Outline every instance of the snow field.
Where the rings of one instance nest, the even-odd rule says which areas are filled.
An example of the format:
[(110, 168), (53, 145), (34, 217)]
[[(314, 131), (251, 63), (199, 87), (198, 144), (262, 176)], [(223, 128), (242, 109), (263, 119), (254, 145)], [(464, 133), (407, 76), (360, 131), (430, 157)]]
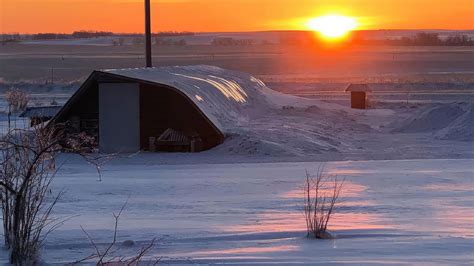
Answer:
[[(402, 264), (406, 263), (451, 264), (468, 263), (473, 261), (473, 226), (472, 207), (474, 203), (473, 160), (409, 160), (387, 161), (337, 162), (326, 163), (326, 170), (347, 180), (340, 207), (329, 228), (338, 237), (334, 240), (319, 241), (305, 239), (304, 219), (301, 210), (301, 187), (305, 170), (314, 171), (321, 163), (295, 163), (168, 165), (150, 164), (142, 154), (128, 158), (120, 158), (105, 167), (103, 182), (98, 182), (93, 169), (76, 158), (64, 157), (68, 160), (54, 182), (53, 191), (64, 189), (66, 193), (55, 209), (55, 215), (71, 219), (49, 236), (43, 253), (45, 262), (52, 263), (65, 263), (88, 256), (93, 250), (81, 230), (81, 224), (101, 246), (111, 240), (113, 221), (112, 212), (117, 211), (128, 198), (129, 201), (119, 225), (119, 241), (132, 240), (137, 244), (132, 247), (122, 247), (123, 254), (131, 254), (154, 237), (161, 239), (147, 258), (158, 256), (168, 263), (227, 263), (238, 264), (303, 263)], [(6, 252), (2, 250), (1, 257), (7, 259)]]

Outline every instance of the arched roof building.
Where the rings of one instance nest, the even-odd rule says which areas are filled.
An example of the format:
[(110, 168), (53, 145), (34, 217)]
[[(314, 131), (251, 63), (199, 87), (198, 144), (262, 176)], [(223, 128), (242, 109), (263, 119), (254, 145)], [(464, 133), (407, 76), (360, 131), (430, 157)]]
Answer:
[(64, 123), (71, 132), (85, 132), (97, 139), (101, 152), (134, 152), (140, 150), (191, 151), (207, 150), (223, 142), (226, 135), (246, 110), (264, 107), (268, 103), (266, 95), (270, 91), (263, 82), (247, 74), (211, 66), (185, 66), (179, 67), (144, 68), (94, 71), (72, 97), (52, 120), (53, 124)]

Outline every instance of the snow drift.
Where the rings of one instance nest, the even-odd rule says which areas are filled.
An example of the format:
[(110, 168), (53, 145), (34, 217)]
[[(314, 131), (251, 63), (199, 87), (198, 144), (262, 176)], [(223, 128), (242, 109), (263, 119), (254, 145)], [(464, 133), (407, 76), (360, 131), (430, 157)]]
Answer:
[(395, 132), (408, 133), (429, 132), (442, 129), (446, 127), (454, 120), (463, 114), (464, 112), (462, 108), (456, 105), (450, 105), (444, 105), (440, 106), (432, 107), (408, 119), (401, 124), (400, 127), (395, 130)]
[(413, 116), (396, 126), (393, 132), (400, 133), (433, 133), (436, 138), (444, 140), (469, 141), (474, 141), (474, 127), (473, 104), (464, 104), (452, 103), (450, 104), (445, 104), (432, 106)]
[(467, 107), (467, 111), (456, 119), (447, 127), (442, 129), (435, 134), (435, 137), (439, 139), (447, 140), (470, 141), (474, 141), (474, 119), (473, 104), (471, 104)]

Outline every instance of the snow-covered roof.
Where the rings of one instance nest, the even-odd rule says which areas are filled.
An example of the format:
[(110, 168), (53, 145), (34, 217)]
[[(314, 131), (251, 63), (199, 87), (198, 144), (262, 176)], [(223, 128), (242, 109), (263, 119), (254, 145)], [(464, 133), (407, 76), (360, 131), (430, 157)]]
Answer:
[[(81, 87), (71, 98), (61, 111), (51, 120), (51, 124), (62, 120), (74, 103), (96, 82), (112, 80), (123, 80), (123, 82), (142, 82), (170, 87), (178, 91), (191, 100), (202, 113), (224, 136), (237, 132), (242, 125), (246, 125), (249, 121), (263, 117), (285, 106), (293, 106), (303, 108), (316, 105), (331, 110), (339, 110), (344, 107), (334, 104), (326, 103), (313, 99), (300, 97), (284, 94), (271, 90), (260, 80), (249, 74), (207, 65), (197, 65), (193, 66), (181, 66), (150, 68), (117, 69), (94, 71)], [(157, 85), (156, 90), (161, 88)]]
[(349, 84), (345, 91), (348, 92), (370, 92), (372, 91), (368, 84)]
[(29, 117), (27, 118), (36, 117), (52, 117), (56, 115), (62, 107), (63, 106), (41, 106), (37, 107), (28, 107), (25, 111), (20, 114), (20, 117)]
[(234, 128), (236, 124), (248, 110), (263, 107), (269, 103), (266, 96), (270, 91), (262, 81), (248, 74), (231, 70), (227, 70), (213, 66), (200, 65), (196, 66), (184, 66), (149, 68), (117, 69), (111, 70), (104, 70), (100, 72), (136, 80), (166, 85), (174, 88), (185, 94), (189, 99), (193, 101), (204, 114), (225, 134), (232, 128)]

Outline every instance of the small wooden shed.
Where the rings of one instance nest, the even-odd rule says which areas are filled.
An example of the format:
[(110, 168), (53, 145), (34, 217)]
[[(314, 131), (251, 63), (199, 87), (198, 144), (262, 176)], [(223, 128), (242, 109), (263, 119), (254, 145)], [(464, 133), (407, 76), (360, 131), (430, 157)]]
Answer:
[(368, 94), (372, 91), (368, 85), (369, 84), (351, 84), (346, 88), (345, 92), (351, 92), (351, 108), (360, 109), (367, 109), (368, 105)]
[(63, 106), (41, 106), (37, 107), (28, 107), (25, 111), (20, 114), (20, 117), (26, 118), (30, 119), (30, 126), (32, 127), (38, 125), (51, 119), (59, 112), (62, 107)]

